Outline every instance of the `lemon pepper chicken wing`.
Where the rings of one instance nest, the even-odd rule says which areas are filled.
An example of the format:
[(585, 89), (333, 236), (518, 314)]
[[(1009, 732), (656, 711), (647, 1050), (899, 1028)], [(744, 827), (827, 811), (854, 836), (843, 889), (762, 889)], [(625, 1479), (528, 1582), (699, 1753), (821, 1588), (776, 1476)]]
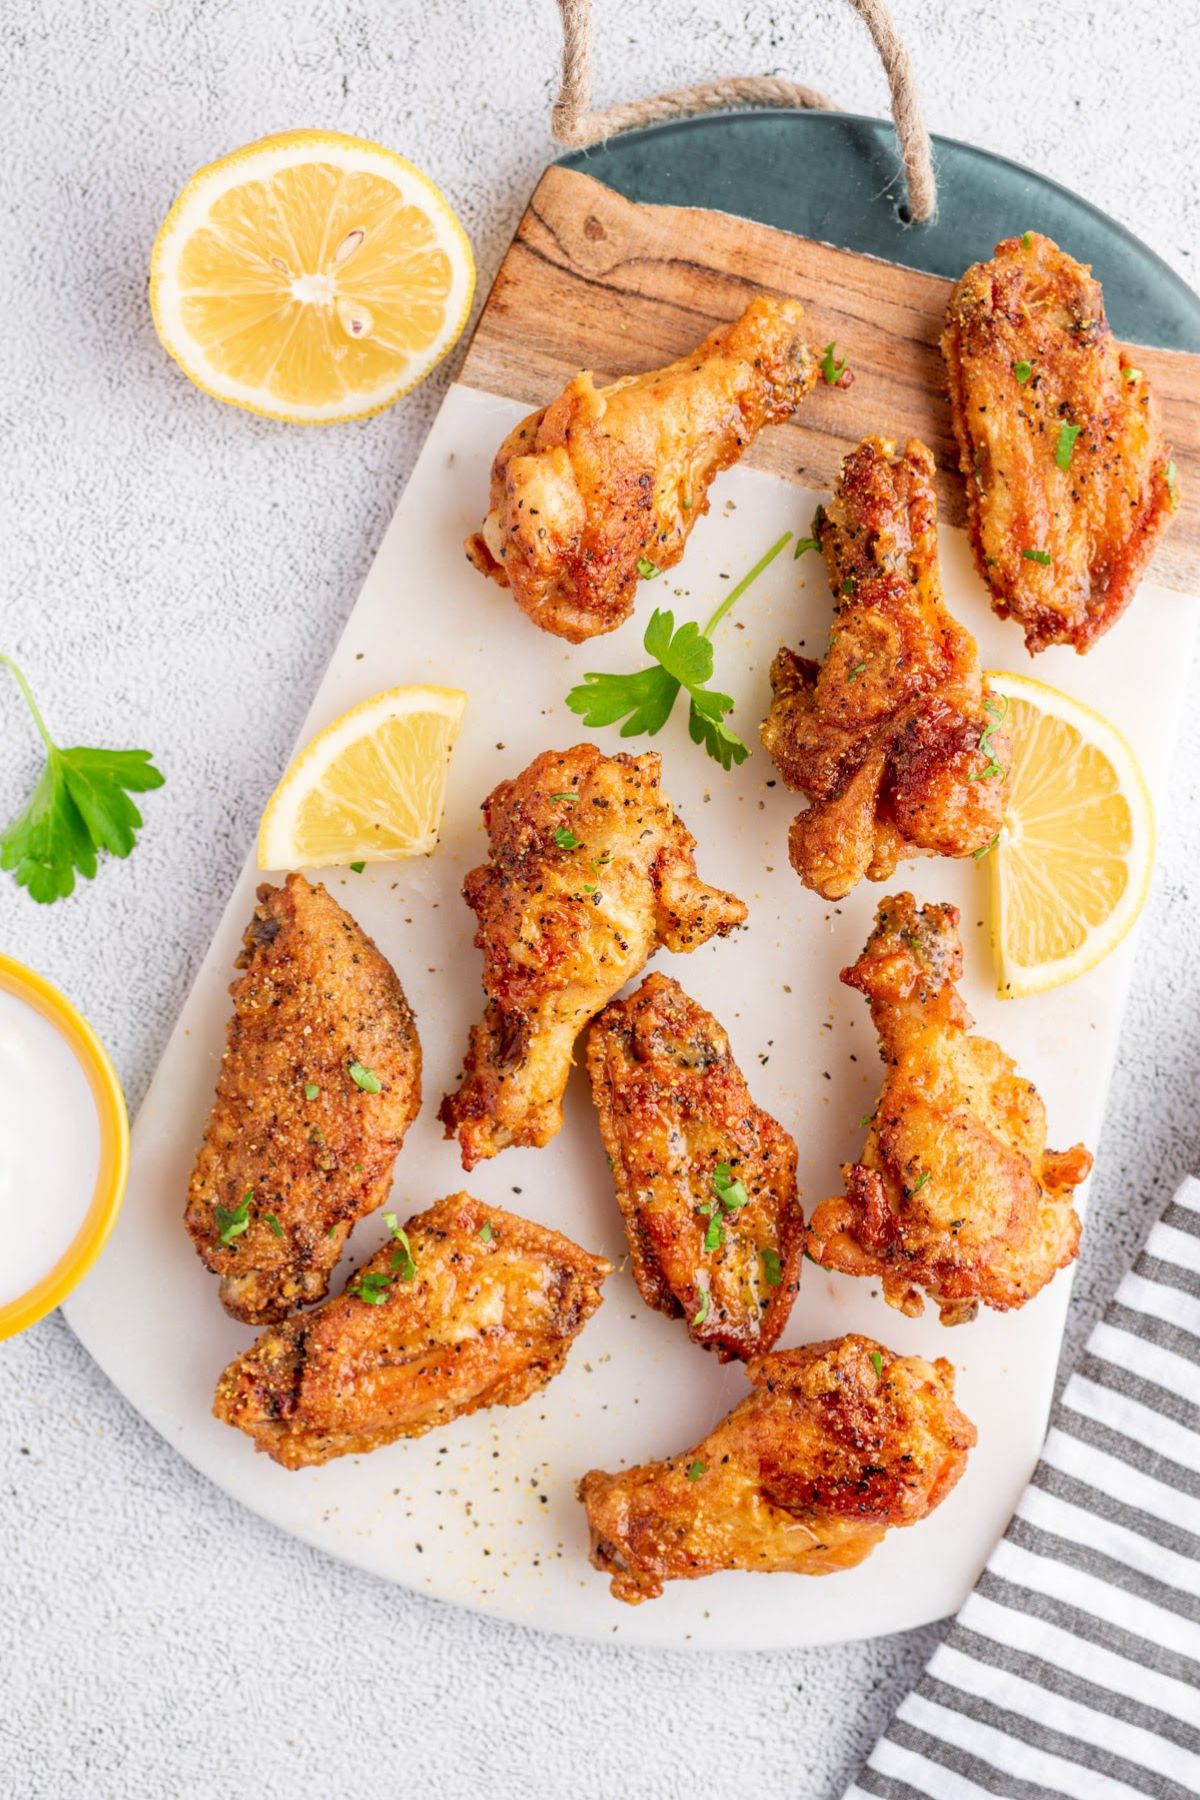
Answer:
[(867, 996), (888, 1072), (861, 1159), (844, 1170), (846, 1194), (819, 1204), (809, 1224), (808, 1253), (827, 1268), (881, 1279), (886, 1302), (913, 1317), (923, 1312), (922, 1289), (938, 1304), (943, 1324), (973, 1318), (979, 1303), (1001, 1311), (1022, 1306), (1076, 1257), (1081, 1226), (1072, 1195), (1091, 1170), (1092, 1157), (1082, 1144), (1062, 1153), (1046, 1149), (1045, 1108), (1036, 1089), (995, 1042), (969, 1033), (972, 1021), (954, 986), (963, 969), (956, 907), (917, 904), (907, 892), (885, 900), (864, 953), (840, 978)]
[(220, 1299), (232, 1316), (254, 1324), (282, 1318), (293, 1306), (321, 1299), (352, 1226), (386, 1199), (396, 1156), (420, 1105), (421, 1051), (414, 1018), (397, 976), (371, 940), (323, 888), (291, 873), (282, 889), (263, 884), (245, 939), (214, 1104), (191, 1179), (184, 1220), (202, 1259), (221, 1278)]
[(686, 952), (744, 922), (747, 908), (735, 896), (704, 884), (695, 874), (694, 843), (661, 787), (658, 754), (607, 756), (586, 742), (564, 752), (545, 751), (518, 777), (500, 783), (483, 805), (491, 845), (489, 862), (469, 872), (462, 892), (479, 920), (475, 943), (484, 953), (485, 1014), (472, 1030), (461, 1085), (439, 1110), (448, 1137), (458, 1137), (465, 1169), (511, 1145), (542, 1146), (556, 1134), (562, 1122), (562, 1100), (579, 1032), (660, 946)]
[(802, 309), (794, 302), (762, 296), (753, 300), (739, 319), (714, 330), (693, 352), (664, 368), (596, 388), (591, 373), (579, 373), (549, 406), (523, 420), (502, 444), (492, 468), (489, 510), (482, 529), (467, 540), (467, 555), (480, 571), (511, 590), (518, 604), (538, 626), (575, 643), (618, 627), (633, 610), (639, 576), (676, 565), (697, 519), (708, 510), (707, 491), (715, 476), (735, 462), (763, 425), (785, 421), (816, 381), (819, 364), (804, 339)]
[(761, 739), (788, 786), (805, 794), (811, 803), (793, 822), (789, 843), (791, 862), (805, 885), (828, 899), (842, 898), (864, 877), (886, 879), (902, 858), (920, 854), (966, 857), (990, 843), (1001, 826), (1008, 745), (1002, 729), (1003, 705), (983, 686), (975, 641), (943, 605), (938, 569), (933, 456), (915, 439), (898, 455), (890, 442), (870, 437), (845, 459), (833, 499), (818, 515), (817, 532), (837, 602), (830, 646), (822, 665), (781, 648), (771, 670), (773, 698)]
[(586, 1062), (631, 1249), (633, 1274), (649, 1306), (686, 1321), (692, 1341), (716, 1351), (722, 1361), (770, 1349), (786, 1322), (798, 1284), (805, 1226), (796, 1191), (796, 1145), (775, 1119), (754, 1104), (721, 1025), (669, 978), (652, 973), (629, 999), (612, 1001), (590, 1027)]
[(217, 1418), (244, 1431), (277, 1462), (291, 1469), (323, 1463), (344, 1454), (361, 1454), (402, 1437), (414, 1437), (486, 1406), (520, 1404), (560, 1371), (575, 1337), (601, 1302), (600, 1286), (612, 1265), (580, 1249), (565, 1236), (459, 1193), (416, 1217), (357, 1272), (340, 1296), (268, 1330), (219, 1378), (214, 1407)]
[(1085, 653), (1126, 608), (1176, 500), (1175, 477), (1147, 377), (1116, 343), (1107, 323), (1100, 283), (1049, 239), (1031, 232), (999, 244), (992, 260), (969, 267), (952, 292), (942, 342), (975, 560), (999, 616), (1019, 620), (1031, 653), (1061, 642)]
[(726, 1569), (820, 1575), (854, 1567), (872, 1551), (890, 1528), (917, 1524), (938, 1506), (959, 1480), (976, 1439), (975, 1428), (953, 1402), (954, 1372), (949, 1362), (897, 1356), (869, 1338), (855, 1335), (758, 1357), (745, 1366), (754, 1391), (695, 1447), (668, 1459), (611, 1474), (592, 1470), (578, 1487), (591, 1530), (592, 1564), (612, 1576), (613, 1596), (633, 1604), (659, 1596), (669, 1580), (694, 1579)]

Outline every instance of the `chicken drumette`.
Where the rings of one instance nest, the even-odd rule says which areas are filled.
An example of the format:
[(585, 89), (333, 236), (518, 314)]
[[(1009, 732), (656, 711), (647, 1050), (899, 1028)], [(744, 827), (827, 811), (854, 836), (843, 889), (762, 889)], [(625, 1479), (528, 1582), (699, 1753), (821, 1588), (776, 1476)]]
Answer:
[(1178, 497), (1177, 481), (1146, 375), (1116, 343), (1106, 320), (1100, 284), (1048, 238), (1031, 231), (999, 244), (991, 261), (969, 267), (952, 292), (942, 341), (976, 563), (999, 615), (1020, 621), (1031, 653), (1062, 642), (1083, 653), (1115, 622), (1128, 603)]
[(485, 574), (509, 589), (535, 624), (575, 643), (618, 627), (633, 609), (638, 579), (678, 563), (696, 520), (708, 510), (707, 489), (716, 475), (736, 461), (763, 425), (784, 421), (813, 386), (820, 366), (804, 339), (802, 310), (797, 303), (762, 295), (753, 300), (739, 319), (714, 330), (694, 351), (667, 367), (596, 388), (590, 373), (578, 374), (549, 406), (523, 420), (504, 441), (493, 463), (489, 510), (481, 530), (466, 541), (467, 556)]
[(920, 854), (966, 857), (992, 841), (1002, 821), (1008, 746), (1002, 727), (1004, 705), (983, 686), (975, 641), (943, 605), (938, 569), (933, 457), (916, 439), (899, 456), (891, 443), (870, 437), (846, 458), (832, 502), (818, 513), (816, 529), (837, 600), (833, 633), (822, 665), (782, 648), (771, 669), (773, 700), (761, 737), (788, 786), (807, 795), (811, 805), (793, 821), (789, 843), (791, 862), (805, 884), (830, 900), (843, 897), (864, 877), (886, 879), (900, 859)]
[(184, 1221), (205, 1264), (221, 1276), (220, 1298), (233, 1317), (258, 1324), (284, 1317), (295, 1306), (322, 1298), (351, 1227), (386, 1199), (397, 1154), (420, 1105), (421, 1051), (414, 1018), (396, 974), (368, 936), (322, 887), (291, 873), (282, 889), (263, 884), (245, 939), (214, 1104), (190, 1183)]
[(843, 1170), (847, 1192), (816, 1207), (808, 1231), (808, 1254), (828, 1269), (880, 1279), (887, 1303), (914, 1317), (923, 1311), (922, 1289), (938, 1304), (943, 1324), (972, 1319), (980, 1302), (999, 1311), (1022, 1306), (1076, 1256), (1080, 1231), (1072, 1193), (1089, 1173), (1093, 1158), (1081, 1144), (1063, 1153), (1046, 1149), (1045, 1109), (1033, 1083), (1018, 1076), (1013, 1061), (990, 1039), (968, 1034), (972, 1021), (955, 988), (963, 963), (956, 907), (918, 904), (905, 892), (882, 902), (873, 934), (859, 960), (840, 977), (867, 996), (888, 1072), (861, 1159)]
[(861, 1563), (891, 1527), (913, 1525), (926, 1517), (956, 1485), (976, 1438), (974, 1426), (953, 1403), (954, 1371), (949, 1362), (897, 1356), (869, 1338), (854, 1335), (755, 1358), (745, 1369), (755, 1391), (696, 1446), (669, 1459), (611, 1474), (592, 1470), (579, 1485), (591, 1532), (593, 1565), (612, 1576), (612, 1594), (632, 1604), (657, 1597), (668, 1580), (693, 1579), (724, 1570), (824, 1575)]
[(465, 1169), (511, 1145), (542, 1146), (558, 1132), (575, 1041), (582, 1028), (661, 946), (687, 952), (745, 921), (746, 907), (736, 896), (705, 885), (696, 875), (693, 841), (660, 787), (658, 754), (605, 756), (586, 742), (563, 752), (544, 752), (519, 777), (500, 783), (483, 805), (491, 846), (489, 863), (468, 873), (463, 892), (480, 921), (474, 942), (484, 953), (485, 1014), (472, 1030), (461, 1085), (439, 1110), (448, 1137), (457, 1136)]
[(629, 999), (613, 1001), (590, 1027), (586, 1062), (631, 1250), (633, 1274), (647, 1304), (673, 1317), (683, 1316), (693, 1342), (715, 1349), (722, 1361), (769, 1350), (785, 1324), (798, 1285), (805, 1226), (796, 1191), (796, 1145), (780, 1124), (753, 1102), (722, 1027), (671, 979), (654, 973)]
[(279, 1464), (294, 1469), (373, 1449), (403, 1437), (414, 1437), (484, 1407), (520, 1404), (561, 1370), (572, 1342), (601, 1301), (600, 1285), (612, 1267), (557, 1233), (462, 1194), (444, 1199), (400, 1228), (388, 1214), (394, 1237), (356, 1273), (339, 1297), (267, 1331), (222, 1374), (217, 1387), (213, 1413), (244, 1432)]

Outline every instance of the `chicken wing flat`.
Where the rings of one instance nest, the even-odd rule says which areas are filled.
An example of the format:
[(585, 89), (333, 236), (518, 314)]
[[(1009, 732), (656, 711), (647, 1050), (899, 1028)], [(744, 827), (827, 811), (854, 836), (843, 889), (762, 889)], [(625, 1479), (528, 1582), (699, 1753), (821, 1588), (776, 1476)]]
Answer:
[(811, 805), (794, 819), (789, 840), (790, 860), (805, 885), (830, 900), (844, 897), (863, 878), (886, 880), (901, 859), (924, 853), (962, 858), (991, 843), (1002, 823), (1008, 743), (1001, 728), (1005, 706), (983, 685), (975, 641), (943, 605), (938, 567), (933, 457), (924, 445), (913, 439), (899, 456), (890, 442), (870, 437), (845, 459), (832, 503), (818, 512), (816, 529), (836, 598), (835, 627), (822, 665), (782, 648), (771, 669), (773, 699), (761, 739), (788, 786), (807, 795)]
[(697, 519), (708, 510), (707, 490), (715, 476), (735, 462), (763, 426), (785, 421), (816, 382), (820, 364), (804, 339), (802, 310), (797, 303), (761, 295), (752, 301), (738, 320), (715, 329), (694, 351), (669, 366), (597, 389), (590, 373), (579, 373), (550, 405), (524, 419), (503, 442), (492, 467), (489, 510), (481, 531), (466, 540), (467, 556), (481, 572), (510, 589), (518, 604), (539, 627), (575, 643), (618, 627), (633, 610), (638, 578), (676, 565)]
[(213, 1414), (251, 1437), (257, 1447), (289, 1470), (319, 1464), (341, 1455), (364, 1453), (403, 1437), (414, 1437), (484, 1407), (521, 1404), (560, 1371), (573, 1341), (601, 1301), (600, 1285), (612, 1267), (558, 1233), (459, 1193), (409, 1220), (355, 1275), (341, 1295), (266, 1332), (224, 1371), (217, 1385)]
[(589, 1028), (587, 1066), (631, 1251), (633, 1273), (643, 1297), (656, 1310), (685, 1319), (690, 1338), (725, 1361), (769, 1350), (786, 1322), (798, 1284), (805, 1228), (796, 1188), (797, 1148), (785, 1129), (753, 1102), (722, 1027), (672, 979), (652, 973), (629, 999), (612, 1001)]
[(416, 1024), (398, 978), (372, 941), (324, 889), (291, 873), (281, 889), (263, 884), (244, 942), (214, 1105), (191, 1179), (184, 1221), (205, 1264), (221, 1277), (220, 1298), (230, 1315), (255, 1325), (283, 1317), (295, 1306), (322, 1298), (351, 1227), (387, 1198), (395, 1159), (420, 1105), (421, 1053)]
[(953, 1403), (954, 1371), (948, 1361), (897, 1356), (867, 1337), (853, 1335), (758, 1357), (745, 1366), (754, 1391), (694, 1448), (666, 1460), (611, 1474), (592, 1470), (578, 1486), (591, 1530), (591, 1563), (612, 1576), (611, 1593), (632, 1604), (657, 1597), (669, 1580), (694, 1579), (727, 1569), (821, 1575), (856, 1566), (875, 1548), (890, 1527), (915, 1525), (933, 1511), (957, 1484), (976, 1439), (975, 1427)]
[(1126, 608), (1177, 498), (1176, 478), (1148, 381), (1112, 338), (1099, 282), (1048, 238), (1031, 231), (998, 244), (993, 260), (970, 267), (952, 291), (942, 343), (975, 559), (998, 615), (1020, 621), (1031, 653), (1061, 642), (1085, 653)]
[(489, 862), (468, 873), (462, 892), (480, 921), (474, 942), (484, 953), (485, 1014), (472, 1030), (460, 1088), (439, 1109), (448, 1137), (457, 1136), (466, 1169), (512, 1145), (544, 1146), (562, 1123), (562, 1100), (579, 1032), (660, 946), (686, 952), (744, 922), (747, 908), (735, 896), (701, 883), (695, 871), (694, 843), (660, 786), (661, 758), (656, 754), (606, 756), (586, 742), (569, 750), (543, 753), (517, 778), (500, 783), (483, 804), (491, 846)]
[(860, 958), (840, 978), (867, 996), (888, 1072), (860, 1162), (845, 1167), (846, 1194), (819, 1204), (810, 1221), (807, 1251), (824, 1267), (880, 1279), (886, 1302), (913, 1317), (923, 1312), (922, 1289), (938, 1304), (943, 1324), (972, 1319), (979, 1303), (1001, 1311), (1022, 1306), (1077, 1256), (1080, 1227), (1072, 1192), (1089, 1174), (1093, 1158), (1081, 1144), (1063, 1153), (1046, 1149), (1045, 1108), (1033, 1084), (1017, 1074), (1014, 1062), (990, 1039), (968, 1035), (972, 1021), (955, 988), (963, 963), (956, 907), (918, 904), (904, 892), (882, 902), (873, 934)]

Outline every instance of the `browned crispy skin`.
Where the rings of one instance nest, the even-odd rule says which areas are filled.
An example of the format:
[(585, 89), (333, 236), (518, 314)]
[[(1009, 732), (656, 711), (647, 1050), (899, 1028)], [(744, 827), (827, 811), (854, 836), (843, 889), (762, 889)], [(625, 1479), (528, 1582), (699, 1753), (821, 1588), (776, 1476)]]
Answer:
[[(1106, 320), (1100, 284), (1047, 237), (1031, 232), (998, 244), (993, 260), (970, 267), (952, 291), (942, 343), (975, 559), (998, 615), (1019, 620), (1031, 653), (1061, 642), (1085, 653), (1126, 608), (1175, 502), (1158, 412), (1147, 378), (1115, 341)], [(1066, 471), (1055, 460), (1063, 425), (1079, 428)]]
[(408, 1256), (399, 1241), (389, 1241), (357, 1272), (341, 1295), (269, 1329), (221, 1374), (214, 1402), (215, 1417), (240, 1429), (277, 1462), (293, 1470), (421, 1434), (484, 1407), (520, 1404), (561, 1370), (575, 1337), (601, 1302), (600, 1285), (612, 1268), (605, 1259), (591, 1255), (562, 1235), (459, 1192), (406, 1222)]
[(955, 988), (963, 967), (957, 909), (948, 905), (919, 906), (904, 892), (881, 903), (874, 932), (858, 961), (840, 977), (868, 997), (887, 1072), (861, 1160), (843, 1169), (847, 1193), (819, 1204), (810, 1221), (807, 1250), (819, 1264), (846, 1273), (881, 1279), (886, 1301), (912, 1317), (923, 1312), (922, 1289), (938, 1304), (943, 1324), (972, 1319), (979, 1303), (1001, 1311), (1022, 1306), (1077, 1256), (1080, 1227), (1072, 1192), (1089, 1174), (1093, 1157), (1081, 1144), (1063, 1153), (1046, 1149), (1045, 1108), (1032, 1082), (1020, 1077), (1012, 1060), (992, 1040), (968, 1034), (972, 1021)]
[(593, 1566), (611, 1575), (613, 1596), (633, 1604), (660, 1596), (664, 1583), (732, 1569), (822, 1575), (857, 1565), (891, 1528), (916, 1524), (934, 1510), (958, 1482), (976, 1438), (975, 1427), (953, 1403), (954, 1370), (947, 1361), (898, 1356), (867, 1337), (853, 1335), (758, 1357), (745, 1366), (754, 1391), (695, 1447), (663, 1461), (611, 1474), (592, 1470), (578, 1486), (591, 1530)]
[[(352, 1226), (386, 1199), (397, 1154), (420, 1105), (421, 1053), (416, 1024), (396, 974), (368, 936), (322, 887), (290, 873), (282, 889), (263, 884), (245, 939), (214, 1104), (190, 1183), (184, 1221), (204, 1262), (221, 1277), (220, 1298), (230, 1315), (256, 1325), (283, 1317), (296, 1305), (321, 1299)], [(247, 1228), (222, 1244), (216, 1207), (235, 1214), (248, 1195)], [(348, 1071), (357, 1062), (379, 1079), (379, 1093), (363, 1092)]]
[(479, 922), (474, 944), (484, 952), (485, 1014), (472, 1030), (460, 1088), (439, 1109), (448, 1137), (457, 1136), (466, 1169), (512, 1145), (544, 1146), (562, 1123), (562, 1100), (579, 1032), (660, 946), (686, 952), (744, 922), (747, 908), (734, 896), (700, 882), (694, 865), (695, 843), (661, 789), (658, 754), (605, 756), (586, 742), (566, 751), (545, 751), (517, 777), (500, 783), (483, 804), (491, 845), (489, 862), (469, 872), (462, 891)]
[(492, 468), (489, 510), (481, 530), (466, 540), (467, 555), (480, 571), (510, 589), (521, 607), (538, 626), (575, 643), (618, 627), (634, 609), (640, 561), (664, 570), (679, 562), (694, 522), (708, 510), (707, 489), (716, 475), (735, 462), (763, 425), (785, 421), (817, 379), (818, 363), (803, 337), (803, 311), (797, 303), (760, 295), (735, 322), (717, 328), (693, 352), (662, 369), (596, 388), (591, 373), (579, 373), (549, 406), (525, 418), (503, 442)]
[[(671, 978), (652, 973), (629, 999), (612, 1001), (589, 1029), (587, 1063), (602, 1133), (630, 1243), (633, 1274), (649, 1306), (686, 1321), (690, 1338), (725, 1361), (769, 1350), (785, 1325), (799, 1281), (805, 1226), (796, 1188), (796, 1144), (775, 1119), (754, 1104), (721, 1025)], [(721, 1205), (713, 1173), (722, 1164), (744, 1192)]]
[(805, 885), (830, 900), (844, 897), (861, 879), (886, 880), (902, 858), (923, 854), (963, 857), (990, 843), (1001, 826), (1008, 747), (1002, 728), (1003, 705), (983, 686), (975, 641), (943, 605), (938, 569), (933, 457), (916, 439), (898, 456), (892, 443), (870, 437), (845, 459), (833, 500), (818, 513), (817, 531), (836, 598), (836, 614), (828, 651), (821, 665), (781, 648), (771, 670), (773, 698), (761, 739), (788, 786), (805, 794), (811, 803), (793, 822), (789, 843), (791, 862)]

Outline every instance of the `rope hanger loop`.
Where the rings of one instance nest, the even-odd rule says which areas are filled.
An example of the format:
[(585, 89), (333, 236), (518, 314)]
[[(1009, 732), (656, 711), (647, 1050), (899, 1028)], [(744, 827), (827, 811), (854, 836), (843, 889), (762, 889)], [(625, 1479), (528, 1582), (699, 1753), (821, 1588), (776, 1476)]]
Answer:
[[(698, 83), (599, 110), (591, 110), (591, 0), (558, 0), (563, 32), (562, 78), (550, 121), (555, 140), (571, 148), (584, 147), (630, 129), (673, 118), (730, 108), (762, 106), (804, 109), (839, 110), (827, 96), (802, 84), (775, 76), (743, 76)], [(910, 220), (925, 223), (935, 215), (937, 195), (930, 136), (923, 120), (912, 62), (883, 0), (848, 0), (871, 34), (889, 83), (891, 108), (905, 169)]]

